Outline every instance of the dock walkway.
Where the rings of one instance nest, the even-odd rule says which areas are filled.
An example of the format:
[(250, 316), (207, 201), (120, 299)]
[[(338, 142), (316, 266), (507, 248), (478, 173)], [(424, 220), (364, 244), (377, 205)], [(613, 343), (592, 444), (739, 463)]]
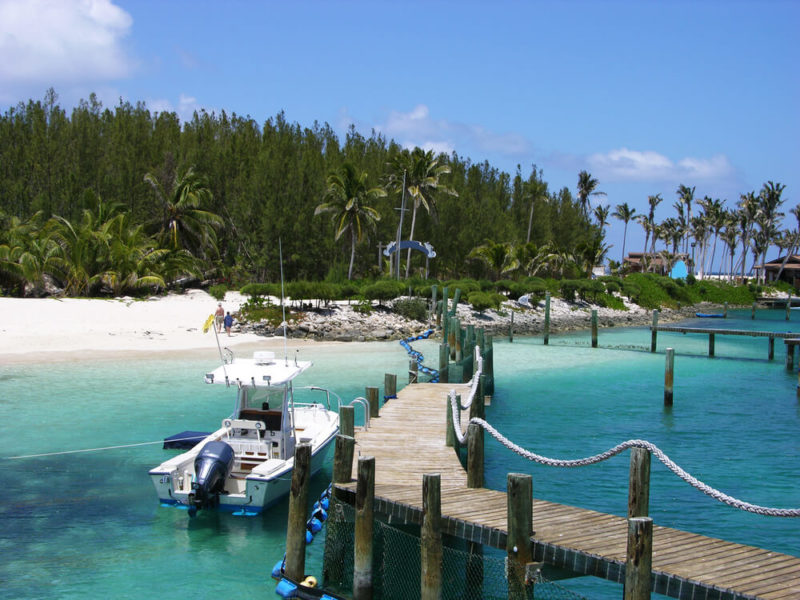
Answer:
[[(452, 388), (466, 397), (469, 393), (467, 384), (414, 384), (406, 387), (380, 409), (380, 417), (371, 420), (369, 430), (355, 432), (358, 455), (375, 457), (375, 511), (398, 522), (422, 523), (422, 474), (439, 473), (441, 478), (442, 532), (467, 540), (505, 550), (507, 531), (507, 501), (505, 492), (467, 487), (467, 476), (453, 448), (445, 446), (447, 394)], [(669, 528), (653, 525), (652, 591), (669, 597), (735, 600), (744, 599), (786, 600), (800, 598), (800, 558)], [(624, 582), (628, 524), (624, 517), (533, 499), (533, 560), (581, 574), (596, 576), (620, 583)], [(357, 467), (354, 463), (352, 483), (337, 485), (349, 500), (354, 499)], [(469, 419), (465, 412), (462, 423)]]

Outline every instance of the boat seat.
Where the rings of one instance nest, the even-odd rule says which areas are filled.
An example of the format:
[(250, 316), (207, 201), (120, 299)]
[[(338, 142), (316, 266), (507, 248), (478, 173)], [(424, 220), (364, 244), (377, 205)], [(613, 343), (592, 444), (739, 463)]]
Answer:
[(244, 409), (240, 411), (239, 418), (245, 420), (259, 421), (263, 422), (267, 431), (281, 431), (281, 411), (275, 410)]

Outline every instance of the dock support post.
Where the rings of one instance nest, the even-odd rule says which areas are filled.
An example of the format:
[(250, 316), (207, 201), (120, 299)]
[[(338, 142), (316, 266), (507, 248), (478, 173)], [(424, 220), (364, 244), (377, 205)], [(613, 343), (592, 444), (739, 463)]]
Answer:
[(708, 351), (709, 357), (714, 357), (715, 355), (715, 334), (710, 332), (709, 337), (709, 347)]
[(593, 309), (591, 312), (591, 342), (592, 348), (597, 348), (598, 344), (598, 317), (597, 310)]
[(339, 410), (340, 422), (340, 434), (349, 437), (354, 437), (354, 411), (355, 409), (353, 405), (342, 405)]
[(674, 372), (674, 349), (670, 348), (666, 348), (666, 354), (664, 396), (664, 407), (673, 407), (673, 394)]
[(431, 312), (430, 317), (435, 323), (437, 327), (439, 324), (439, 317), (437, 307), (437, 295), (438, 287), (435, 283), (432, 287)]
[(657, 340), (657, 332), (656, 328), (658, 325), (658, 320), (659, 312), (656, 308), (653, 312), (652, 320), (651, 335), (651, 347), (650, 349), (651, 353), (656, 352)]
[[(453, 418), (452, 407), (450, 403), (450, 397), (448, 394), (448, 400), (446, 404), (447, 409), (446, 420), (446, 446), (456, 448), (458, 447), (458, 440), (455, 431), (455, 424)], [(460, 403), (461, 397), (457, 393), (454, 397), (456, 404), (456, 410), (460, 411)]]
[(418, 379), (418, 365), (417, 361), (413, 359), (409, 361), (409, 384), (417, 383)]
[(522, 599), (527, 597), (526, 590), (526, 567), (532, 560), (531, 538), (533, 533), (532, 498), (532, 476), (525, 474), (509, 473), (507, 477), (507, 526), (508, 530), (507, 543), (508, 573), (508, 599)]
[(335, 487), (336, 483), (346, 483), (351, 481), (353, 456), (354, 458), (355, 441), (354, 437), (338, 434), (335, 441), (334, 462), (332, 476), (332, 482), (334, 485), (334, 497), (338, 499), (339, 495)]
[(467, 431), (467, 484), (469, 488), (480, 488), (483, 486), (484, 464), (484, 440), (483, 429), (480, 425), (473, 423), (469, 423)]
[(447, 335), (447, 325), (449, 310), (448, 312), (449, 291), (448, 287), (444, 286), (442, 290), (442, 307), (440, 315), (441, 323), (443, 330), (443, 338), (446, 343)]
[(457, 325), (455, 317), (448, 316), (448, 330), (447, 341), (448, 347), (450, 351), (450, 360), (456, 360), (456, 336), (457, 332), (456, 329)]
[(631, 449), (629, 478), (628, 513), (628, 518), (641, 517), (647, 517), (649, 512), (650, 462), (651, 464), (651, 456), (649, 451), (643, 448), (636, 447)]
[(754, 301), (752, 305), (751, 318), (751, 320), (755, 320), (755, 317), (757, 302)]
[(791, 292), (790, 291), (787, 295), (786, 307), (785, 314), (785, 320), (788, 321), (790, 320), (790, 315), (792, 296)]
[(379, 417), (380, 404), (379, 403), (379, 387), (367, 386), (365, 390), (370, 412), (370, 419)]
[(510, 314), (509, 332), (508, 337), (509, 335), (509, 343), (513, 343), (513, 337), (514, 315), (514, 311), (512, 310)]
[(296, 446), (291, 482), (288, 517), (286, 548), (286, 561), (285, 572), (286, 576), (296, 581), (302, 581), (305, 577), (305, 560), (307, 508), (308, 502), (308, 491), (311, 475), (310, 467), (311, 459), (311, 444), (302, 443)]
[(549, 345), (550, 327), (550, 293), (549, 291), (545, 293), (545, 307), (544, 324), (543, 341), (544, 345)]
[(371, 457), (359, 457), (355, 507), (355, 532), (354, 553), (353, 600), (371, 600), (373, 596), (373, 546), (374, 510), (375, 458)]
[(394, 373), (386, 373), (384, 379), (384, 404), (388, 399), (396, 397), (397, 392), (397, 375)]
[(653, 520), (648, 517), (636, 517), (628, 519), (627, 555), (624, 594), (624, 600), (649, 600), (651, 595), (652, 542)]
[(460, 319), (456, 316), (453, 317), (454, 350), (455, 354), (455, 360), (461, 362), (463, 355), (463, 339), (464, 333), (461, 328)]
[(793, 370), (794, 364), (794, 344), (786, 344), (786, 370), (790, 371)]
[(727, 318), (728, 306), (728, 301), (725, 301), (724, 304), (723, 317), (726, 318)]
[(420, 534), (421, 570), (421, 600), (440, 600), (442, 596), (442, 549), (440, 475), (436, 474), (424, 474), (422, 491), (423, 497), (423, 520)]
[(775, 341), (774, 337), (770, 336), (768, 340), (768, 360), (773, 360), (774, 358), (774, 349)]
[(449, 383), (449, 350), (446, 343), (439, 344), (439, 364), (438, 368), (439, 374), (439, 383)]

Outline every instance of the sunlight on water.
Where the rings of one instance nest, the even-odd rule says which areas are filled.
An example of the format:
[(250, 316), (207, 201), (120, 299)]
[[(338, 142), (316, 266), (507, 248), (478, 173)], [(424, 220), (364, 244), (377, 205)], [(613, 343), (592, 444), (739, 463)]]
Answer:
[[(231, 391), (202, 384), (202, 373), (216, 365), (213, 352), (208, 360), (170, 359), (0, 367), (0, 435), (3, 457), (150, 442), (158, 443), (114, 450), (0, 461), (3, 486), (0, 579), (4, 597), (139, 598), (159, 593), (196, 597), (275, 594), (268, 572), (283, 555), (287, 505), (285, 500), (258, 519), (206, 513), (191, 521), (183, 510), (159, 507), (146, 471), (164, 460), (160, 439), (186, 429), (212, 431), (233, 407)], [(591, 456), (627, 439), (644, 438), (656, 444), (683, 468), (721, 491), (753, 503), (786, 508), (798, 507), (800, 472), (800, 406), (796, 395), (797, 373), (785, 371), (783, 342), (776, 340), (775, 360), (767, 361), (767, 338), (716, 336), (716, 358), (707, 358), (708, 336), (660, 333), (657, 354), (649, 353), (650, 334), (648, 329), (613, 329), (600, 331), (600, 349), (590, 349), (588, 332), (553, 337), (546, 348), (540, 338), (495, 339), (496, 394), (486, 416), (503, 433), (527, 449), (556, 459)], [(657, 523), (800, 556), (800, 521), (744, 514), (695, 491), (654, 461), (652, 471), (651, 514)], [(623, 515), (626, 511), (628, 452), (596, 466), (562, 470), (529, 463), (487, 438), (486, 474), (488, 487), (504, 489), (507, 472), (532, 472), (536, 497)], [(330, 387), (348, 401), (371, 386), (383, 387), (384, 372), (397, 373), (399, 387), (407, 381), (408, 356), (396, 342), (308, 347), (299, 356), (316, 364), (295, 383)], [(772, 310), (751, 321), (749, 311), (732, 312), (729, 320), (697, 321), (704, 326), (785, 331), (800, 328)], [(620, 598), (621, 588), (589, 577), (560, 583), (591, 598)], [(675, 348), (675, 407), (663, 409), (664, 348)], [(319, 573), (324, 539), (321, 535), (308, 549), (308, 571)], [(438, 346), (426, 340), (413, 345), (426, 355), (426, 365), (436, 366)], [(313, 480), (312, 497), (317, 497), (330, 479), (329, 469)]]

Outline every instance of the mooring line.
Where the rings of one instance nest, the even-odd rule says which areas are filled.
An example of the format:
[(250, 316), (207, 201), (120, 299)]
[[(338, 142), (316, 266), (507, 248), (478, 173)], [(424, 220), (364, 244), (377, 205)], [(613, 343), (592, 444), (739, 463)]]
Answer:
[[(5, 457), (6, 460), (10, 460), (32, 458), (80, 453), (84, 453), (109, 450), (129, 448), (157, 444), (163, 444), (164, 440), (157, 441), (145, 442), (130, 444), (93, 448), (34, 454)], [(183, 438), (179, 438), (171, 441), (181, 441), (202, 439), (206, 437), (205, 435), (202, 436), (195, 436)]]

